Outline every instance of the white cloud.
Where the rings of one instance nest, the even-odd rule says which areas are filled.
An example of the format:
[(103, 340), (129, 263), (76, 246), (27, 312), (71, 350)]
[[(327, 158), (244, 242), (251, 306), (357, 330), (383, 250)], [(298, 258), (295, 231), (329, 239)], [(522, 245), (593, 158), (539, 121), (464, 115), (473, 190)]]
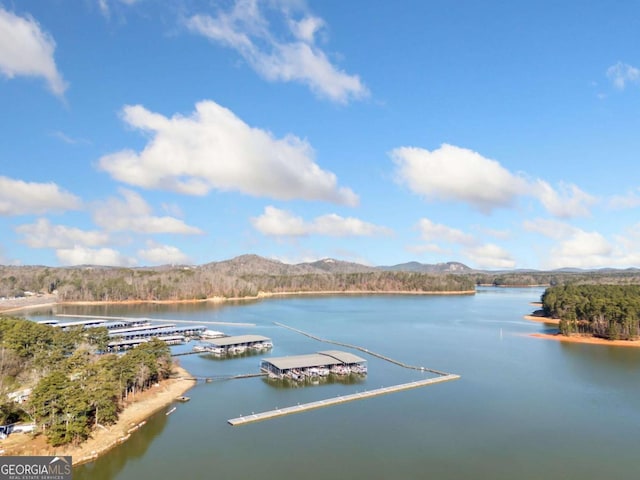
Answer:
[(640, 84), (640, 69), (637, 68), (625, 63), (619, 62), (614, 65), (610, 66), (607, 71), (607, 76), (612, 82), (615, 87), (621, 90), (623, 90), (628, 83)]
[(560, 256), (564, 258), (577, 257), (606, 256), (612, 254), (612, 248), (608, 241), (598, 232), (588, 232), (577, 229), (570, 237), (562, 242), (553, 250), (554, 256)]
[(610, 208), (615, 209), (627, 209), (640, 207), (640, 195), (638, 195), (637, 190), (629, 192), (625, 195), (617, 195), (610, 198), (608, 204)]
[(149, 242), (146, 249), (137, 251), (138, 256), (150, 265), (165, 265), (170, 264), (174, 265), (179, 264), (190, 264), (191, 262), (188, 256), (181, 251), (176, 247), (168, 245), (161, 245), (154, 242)]
[(510, 269), (515, 267), (515, 261), (509, 253), (504, 249), (494, 244), (486, 244), (465, 249), (464, 254), (480, 267), (483, 268), (489, 268)]
[(128, 7), (132, 6), (137, 3), (139, 3), (143, 0), (97, 0), (98, 7), (102, 15), (108, 20), (111, 18), (111, 6), (114, 6), (116, 11), (121, 10), (116, 7), (121, 4), (125, 5)]
[(11, 79), (16, 76), (30, 76), (43, 77), (47, 82), (49, 89), (58, 96), (62, 96), (67, 86), (56, 66), (54, 58), (55, 42), (52, 37), (41, 29), (37, 21), (27, 14), (24, 18), (6, 10), (0, 4), (0, 73)]
[(418, 224), (418, 229), (420, 230), (422, 239), (428, 242), (442, 242), (469, 245), (473, 244), (476, 240), (470, 235), (465, 233), (460, 230), (441, 224), (437, 224), (426, 218), (421, 218)]
[(570, 236), (551, 249), (548, 261), (549, 268), (561, 268), (565, 267), (584, 268), (612, 266), (616, 265), (621, 261), (620, 254), (615, 252), (613, 247), (599, 232), (587, 232), (577, 228)]
[(318, 17), (311, 16), (307, 16), (298, 21), (291, 19), (289, 22), (290, 28), (295, 37), (307, 43), (314, 43), (316, 33), (322, 29), (325, 25), (324, 20)]
[(529, 181), (524, 176), (511, 173), (498, 162), (484, 157), (478, 153), (471, 150), (443, 143), (440, 148), (431, 151), (415, 147), (400, 147), (391, 151), (390, 155), (396, 166), (396, 174), (398, 181), (408, 186), (411, 191), (428, 199), (463, 202), (485, 213), (489, 213), (496, 208), (512, 206), (519, 196), (530, 196), (538, 199), (551, 214), (564, 218), (589, 215), (588, 207), (597, 200), (574, 185), (561, 183), (559, 192), (555, 190), (544, 180)]
[(474, 227), (480, 232), (485, 235), (499, 239), (504, 240), (510, 238), (512, 233), (509, 229), (501, 230), (493, 229), (480, 226)]
[(385, 227), (375, 225), (353, 217), (342, 217), (336, 214), (327, 214), (314, 219), (311, 227), (311, 233), (316, 233), (322, 235), (335, 236), (339, 237), (346, 236), (363, 236), (386, 235), (392, 234), (391, 230)]
[(564, 218), (570, 218), (578, 216), (587, 216), (590, 214), (588, 207), (597, 201), (594, 197), (584, 192), (576, 186), (571, 184), (560, 184), (560, 192), (556, 191), (546, 182), (542, 180), (538, 180), (533, 185), (533, 190), (534, 194), (546, 208), (548, 212), (557, 217)]
[(39, 218), (36, 223), (21, 225), (15, 228), (16, 232), (24, 235), (24, 243), (33, 248), (69, 248), (79, 245), (91, 247), (104, 245), (109, 242), (109, 237), (106, 233), (94, 230), (90, 231), (82, 230), (78, 228), (59, 225), (52, 225), (47, 219)]
[(397, 178), (414, 192), (428, 198), (464, 202), (486, 213), (496, 208), (511, 206), (517, 195), (528, 188), (525, 180), (511, 173), (494, 160), (488, 159), (473, 151), (444, 143), (440, 148), (432, 151), (413, 147), (402, 147), (394, 149), (390, 154), (397, 167)]
[(122, 266), (132, 266), (136, 265), (135, 259), (126, 257), (117, 251), (109, 248), (93, 249), (81, 246), (76, 246), (72, 248), (65, 248), (56, 250), (56, 255), (61, 264), (69, 266), (78, 265)]
[(329, 214), (317, 217), (310, 222), (306, 222), (300, 217), (296, 216), (289, 212), (268, 205), (262, 215), (251, 219), (253, 226), (264, 235), (277, 236), (302, 236), (315, 234), (335, 237), (387, 235), (393, 233), (390, 229), (372, 224), (353, 217), (344, 217), (334, 214)]
[(98, 6), (102, 14), (108, 19), (110, 16), (110, 11), (109, 4), (107, 0), (97, 0), (98, 2)]
[(124, 200), (116, 198), (111, 198), (104, 202), (98, 203), (93, 212), (93, 218), (95, 223), (108, 231), (130, 231), (145, 234), (169, 233), (190, 235), (203, 233), (200, 229), (187, 225), (183, 221), (176, 218), (167, 216), (159, 217), (151, 215), (152, 209), (139, 194), (130, 190), (123, 188), (119, 190)]
[[(220, 12), (216, 18), (206, 15), (195, 15), (187, 20), (186, 25), (190, 31), (204, 36), (216, 42), (236, 50), (255, 71), (270, 81), (296, 81), (308, 85), (314, 93), (340, 103), (368, 96), (369, 92), (357, 75), (350, 75), (336, 68), (330, 61), (324, 51), (315, 44), (315, 37), (318, 31), (325, 26), (324, 19), (306, 14), (298, 21), (291, 16), (291, 10), (275, 2), (259, 4), (256, 0), (237, 0), (233, 8), (227, 12)], [(262, 7), (272, 7), (277, 15), (282, 15), (289, 29), (287, 33), (288, 39), (279, 40), (269, 28), (268, 22), (260, 9)]]
[(67, 144), (72, 145), (87, 145), (91, 143), (87, 140), (82, 138), (75, 138), (68, 135), (61, 131), (53, 131), (50, 135), (56, 138)]
[(535, 232), (557, 241), (544, 256), (543, 267), (552, 269), (569, 267), (574, 268), (625, 267), (640, 264), (640, 223), (634, 228), (629, 228), (625, 235), (614, 235), (613, 240), (609, 240), (597, 231), (587, 231), (563, 222), (546, 219), (538, 219), (523, 222), (523, 227), (526, 231)]
[(74, 195), (61, 190), (55, 183), (47, 183), (25, 182), (21, 180), (17, 180), (2, 176), (0, 176), (0, 215), (8, 216), (9, 215), (42, 214), (48, 212), (71, 210), (75, 210), (81, 208), (81, 202), (79, 198)]
[(550, 219), (539, 219), (523, 221), (523, 228), (527, 231), (539, 233), (553, 239), (563, 239), (568, 237), (579, 231), (579, 229), (566, 223)]
[(301, 217), (295, 216), (289, 212), (270, 206), (266, 206), (263, 214), (258, 217), (251, 218), (251, 222), (255, 229), (265, 235), (276, 236), (303, 236), (309, 234), (309, 227)]
[(119, 181), (143, 187), (162, 189), (195, 195), (204, 195), (212, 189), (233, 190), (256, 196), (263, 196), (286, 200), (294, 199), (323, 200), (352, 206), (358, 204), (358, 198), (350, 189), (337, 187), (336, 176), (332, 173), (321, 169), (313, 160), (313, 150), (307, 142), (292, 135), (277, 140), (269, 132), (249, 126), (231, 112), (212, 101), (203, 101), (196, 104), (196, 111), (189, 117), (178, 115), (168, 118), (139, 106), (124, 107), (124, 120), (128, 125), (152, 133), (152, 137), (141, 153), (125, 150), (102, 157), (98, 165)]
[(421, 255), (425, 253), (430, 253), (447, 254), (451, 252), (451, 250), (447, 250), (436, 244), (423, 244), (421, 245), (410, 245), (405, 247), (405, 250), (411, 253)]

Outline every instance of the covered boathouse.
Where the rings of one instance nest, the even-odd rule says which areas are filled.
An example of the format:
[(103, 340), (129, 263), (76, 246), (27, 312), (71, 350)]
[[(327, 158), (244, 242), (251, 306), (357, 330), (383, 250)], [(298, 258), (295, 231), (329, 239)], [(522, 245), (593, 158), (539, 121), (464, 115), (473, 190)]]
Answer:
[(322, 376), (332, 373), (339, 375), (345, 375), (351, 373), (356, 373), (365, 374), (367, 370), (366, 364), (366, 360), (351, 353), (337, 350), (330, 350), (310, 354), (280, 357), (273, 357), (261, 360), (261, 370), (273, 378), (292, 378), (297, 379), (301, 377), (318, 375)]
[(204, 339), (202, 340), (210, 346), (204, 348), (204, 350), (212, 353), (225, 354), (244, 353), (247, 349), (260, 350), (266, 350), (272, 348), (273, 344), (270, 338), (259, 335), (240, 335), (236, 336), (228, 336), (211, 339)]

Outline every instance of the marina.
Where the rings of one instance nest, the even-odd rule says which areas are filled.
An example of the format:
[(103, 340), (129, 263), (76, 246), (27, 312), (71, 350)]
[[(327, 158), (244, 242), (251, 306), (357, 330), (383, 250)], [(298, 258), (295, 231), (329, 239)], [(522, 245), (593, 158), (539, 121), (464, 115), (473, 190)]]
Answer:
[(336, 405), (401, 391), (418, 388), (439, 383), (451, 381), (459, 379), (460, 375), (451, 374), (442, 376), (376, 389), (317, 401), (299, 405), (276, 409), (260, 413), (229, 419), (228, 423), (233, 426), (238, 426), (250, 423), (267, 420), (283, 416)]
[(270, 338), (259, 335), (239, 335), (237, 336), (227, 336), (216, 338), (203, 338), (202, 341), (205, 344), (196, 345), (193, 350), (199, 353), (209, 353), (219, 355), (230, 355), (241, 354), (250, 351), (256, 352), (269, 350), (274, 346)]
[(127, 319), (116, 319), (102, 318), (89, 315), (85, 316), (73, 315), (77, 320), (62, 322), (55, 320), (47, 320), (40, 323), (64, 330), (74, 328), (87, 329), (104, 328), (108, 331), (109, 341), (105, 352), (117, 352), (129, 349), (149, 341), (153, 338), (157, 338), (169, 345), (177, 345), (185, 343), (191, 338), (197, 338), (204, 337), (213, 338), (224, 335), (223, 333), (207, 329), (205, 325), (186, 325), (178, 326), (173, 323), (151, 323), (148, 319), (128, 317)]
[(280, 379), (303, 380), (310, 377), (324, 377), (330, 374), (340, 375), (359, 374), (367, 374), (366, 360), (350, 353), (336, 350), (323, 351), (312, 354), (299, 355), (282, 357), (272, 357), (261, 361), (261, 371), (268, 374), (269, 378)]
[[(215, 361), (198, 354), (179, 357), (181, 365), (199, 382), (187, 394), (191, 400), (166, 417), (167, 406), (132, 435), (132, 440), (91, 463), (74, 469), (74, 480), (119, 480), (180, 477), (211, 478), (212, 464), (220, 478), (308, 479), (345, 478), (430, 478), (441, 480), (476, 478), (536, 480), (542, 478), (580, 478), (584, 480), (633, 477), (637, 470), (638, 382), (639, 349), (620, 349), (546, 341), (527, 337), (544, 327), (521, 318), (532, 309), (528, 303), (539, 298), (541, 289), (480, 288), (475, 297), (443, 297), (387, 296), (273, 299), (221, 310), (205, 310), (204, 305), (182, 314), (195, 325), (217, 314), (216, 320), (257, 323), (250, 331), (274, 339), (274, 358), (333, 349), (349, 351), (367, 360), (367, 377), (330, 375), (317, 386), (306, 386), (312, 382), (269, 381), (266, 376), (235, 379), (238, 374), (258, 372), (261, 360), (271, 358), (267, 352), (256, 356), (234, 356), (232, 360)], [(273, 325), (273, 319), (318, 337), (355, 344), (411, 365), (431, 367), (461, 375), (459, 380), (352, 401), (234, 427), (226, 422), (231, 419), (436, 377), (418, 370), (407, 369), (364, 352), (327, 344)], [(157, 317), (164, 324), (177, 315), (168, 308), (164, 314), (154, 306), (138, 316)], [(177, 353), (191, 351), (192, 345), (171, 347)], [(240, 335), (247, 329), (225, 329), (225, 333)], [(86, 313), (100, 313), (98, 308), (86, 309)]]
[[(190, 324), (194, 322), (182, 319), (162, 319), (146, 317), (111, 316), (101, 315), (63, 314), (59, 313), (55, 317), (72, 318), (97, 319), (98, 320), (114, 320), (137, 321), (151, 322), (152, 321), (168, 321), (175, 324), (178, 323), (185, 323)], [(238, 327), (251, 327), (255, 326), (255, 323), (232, 322), (218, 321), (199, 321), (200, 324), (213, 325), (222, 325)]]

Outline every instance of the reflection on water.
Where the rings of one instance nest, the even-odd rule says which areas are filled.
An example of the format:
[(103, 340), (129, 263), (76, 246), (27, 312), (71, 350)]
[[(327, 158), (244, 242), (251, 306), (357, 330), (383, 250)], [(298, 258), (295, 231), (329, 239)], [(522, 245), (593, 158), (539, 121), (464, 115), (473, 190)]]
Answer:
[(87, 464), (74, 468), (73, 475), (73, 480), (109, 480), (115, 478), (118, 474), (128, 462), (141, 458), (145, 455), (153, 440), (161, 434), (167, 423), (168, 418), (162, 411), (149, 419), (145, 425), (131, 435), (125, 444), (112, 450), (108, 455), (98, 458), (95, 462)]
[(348, 385), (364, 384), (366, 380), (366, 376), (352, 373), (348, 375), (341, 375), (329, 374), (328, 376), (320, 377), (305, 377), (299, 380), (295, 380), (287, 378), (280, 379), (276, 378), (264, 377), (262, 379), (265, 383), (272, 387), (279, 388), (298, 388), (312, 386), (337, 384)]
[[(226, 419), (415, 380), (424, 375), (367, 355), (367, 377), (328, 378), (326, 382), (308, 386), (257, 378), (200, 383), (188, 393), (192, 401), (180, 405), (171, 416), (158, 415), (127, 442), (93, 464), (74, 469), (75, 478), (90, 479), (260, 478), (264, 480), (345, 478), (458, 480), (463, 479), (519, 480), (558, 479), (599, 480), (603, 478), (630, 479), (637, 477), (637, 440), (640, 429), (640, 349), (571, 344), (528, 338), (529, 334), (545, 331), (545, 325), (521, 319), (533, 310), (529, 302), (539, 300), (542, 289), (483, 289), (476, 296), (454, 297), (381, 296), (280, 298), (237, 305), (152, 305), (64, 308), (65, 313), (102, 314), (188, 320), (255, 323), (255, 327), (221, 326), (225, 334), (261, 334), (273, 339), (273, 351), (222, 359), (198, 355), (179, 356), (180, 362), (195, 378), (219, 378), (258, 372), (262, 358), (311, 353), (328, 349), (327, 345), (273, 325), (274, 320), (325, 338), (356, 344), (404, 362), (459, 374), (461, 380), (236, 427), (229, 426)], [(174, 347), (175, 351), (189, 351), (189, 345)]]

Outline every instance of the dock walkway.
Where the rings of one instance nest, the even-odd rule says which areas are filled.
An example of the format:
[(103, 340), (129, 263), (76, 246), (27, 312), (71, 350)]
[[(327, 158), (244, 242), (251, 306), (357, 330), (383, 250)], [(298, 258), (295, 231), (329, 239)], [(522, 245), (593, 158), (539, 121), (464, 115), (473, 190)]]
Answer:
[(276, 325), (295, 332), (321, 342), (332, 344), (358, 350), (365, 353), (402, 367), (404, 368), (422, 371), (427, 371), (442, 376), (447, 376), (452, 374), (445, 372), (421, 366), (410, 365), (367, 349), (363, 347), (342, 342), (322, 338), (284, 324), (277, 322), (272, 322)]
[(422, 387), (438, 383), (460, 379), (460, 375), (450, 374), (441, 376), (387, 387), (382, 387), (377, 389), (336, 397), (294, 406), (287, 407), (250, 415), (229, 419), (228, 423), (233, 426), (238, 426), (254, 422), (262, 421), (278, 417), (349, 402), (400, 391)]

